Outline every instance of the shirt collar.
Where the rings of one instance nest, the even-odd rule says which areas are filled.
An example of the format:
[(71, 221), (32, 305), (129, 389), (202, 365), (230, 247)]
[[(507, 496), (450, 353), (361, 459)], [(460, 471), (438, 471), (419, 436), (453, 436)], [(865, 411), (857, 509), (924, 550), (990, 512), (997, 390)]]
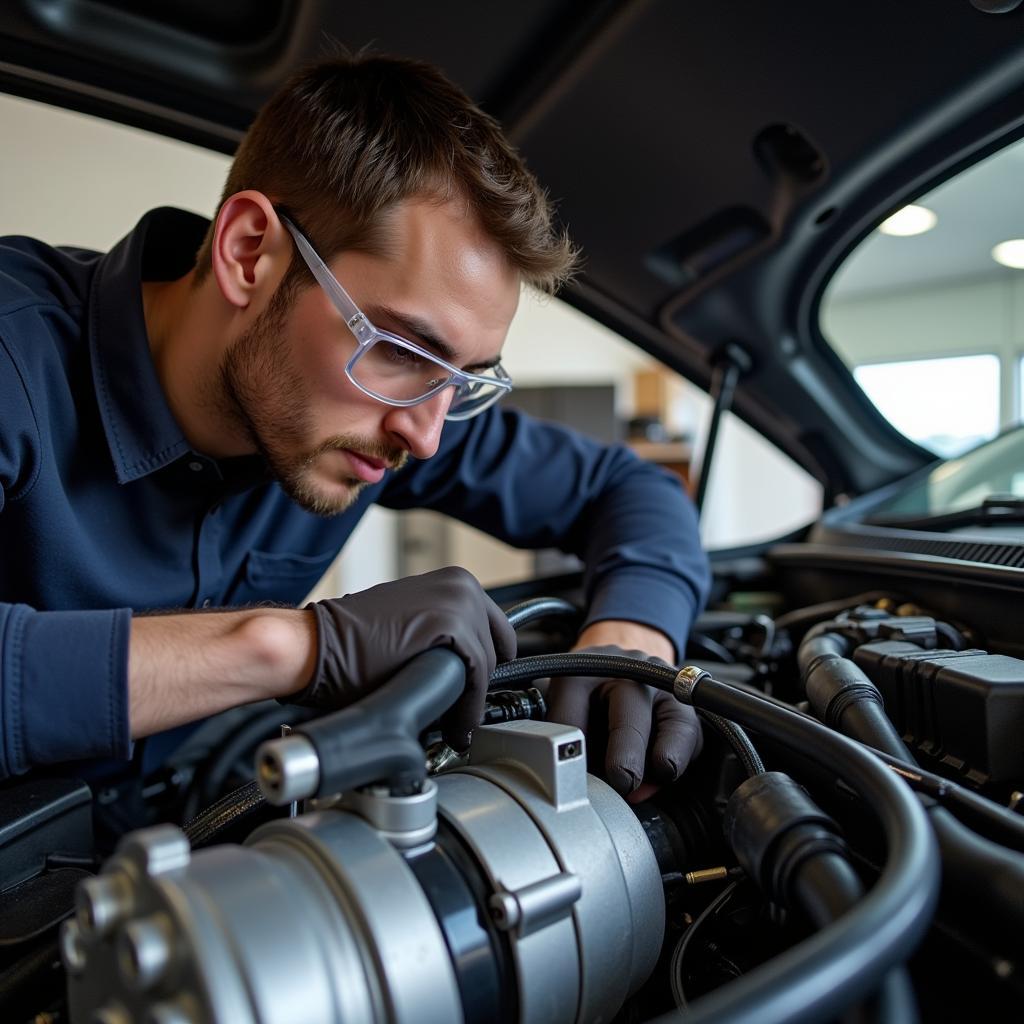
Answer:
[(163, 207), (146, 214), (131, 233), (100, 259), (90, 291), (88, 337), (97, 399), (118, 482), (127, 483), (162, 468), (191, 449), (167, 402), (151, 356), (143, 311), (141, 285), (142, 280), (173, 280), (189, 272), (209, 223), (195, 214)]

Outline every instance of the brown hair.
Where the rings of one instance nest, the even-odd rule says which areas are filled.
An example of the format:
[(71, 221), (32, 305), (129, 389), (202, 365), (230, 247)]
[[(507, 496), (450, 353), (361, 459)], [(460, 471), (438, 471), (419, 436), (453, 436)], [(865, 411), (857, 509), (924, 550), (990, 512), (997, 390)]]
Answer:
[[(220, 202), (246, 188), (261, 191), (295, 217), (325, 260), (347, 248), (378, 252), (384, 247), (384, 216), (397, 202), (416, 196), (463, 200), (526, 282), (551, 293), (571, 274), (578, 256), (564, 232), (556, 228), (547, 196), (502, 133), (499, 125), (433, 66), (418, 61), (377, 55), (342, 56), (310, 65), (296, 73), (263, 107), (239, 146)], [(213, 224), (197, 256), (197, 281), (210, 272)], [(296, 284), (309, 276), (303, 260), (294, 257), (286, 284)]]

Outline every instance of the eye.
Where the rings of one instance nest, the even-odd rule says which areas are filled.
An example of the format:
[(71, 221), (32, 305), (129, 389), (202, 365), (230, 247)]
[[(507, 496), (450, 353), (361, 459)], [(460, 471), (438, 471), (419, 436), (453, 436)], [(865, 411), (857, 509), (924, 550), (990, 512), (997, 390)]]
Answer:
[(405, 366), (412, 367), (426, 364), (428, 361), (418, 354), (402, 346), (396, 345), (392, 343), (385, 343), (382, 347), (385, 355), (389, 362), (397, 366)]

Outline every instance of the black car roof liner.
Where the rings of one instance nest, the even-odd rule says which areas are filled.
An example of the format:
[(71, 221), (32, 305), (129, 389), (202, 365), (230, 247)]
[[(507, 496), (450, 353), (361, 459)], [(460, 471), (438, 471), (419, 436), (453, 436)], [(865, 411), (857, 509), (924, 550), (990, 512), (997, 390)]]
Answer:
[(559, 206), (559, 212), (586, 255), (585, 273), (566, 291), (567, 299), (706, 387), (713, 354), (726, 340), (742, 344), (755, 364), (738, 386), (735, 411), (838, 492), (861, 493), (932, 458), (895, 432), (868, 402), (817, 330), (817, 302), (833, 267), (881, 217), (940, 177), (1021, 129), (1024, 118), (1024, 8), (988, 15), (967, 0), (860, 0), (854, 3), (675, 0), (521, 1), (513, 5), (484, 5), (465, 0), (417, 4), (392, 0), (340, 4), (317, 0), (130, 3), (126, 0), (19, 0), (0, 9), (0, 88), (115, 118), (230, 153), (258, 105), (293, 66), (341, 44), (421, 57), (440, 66), (503, 123)]

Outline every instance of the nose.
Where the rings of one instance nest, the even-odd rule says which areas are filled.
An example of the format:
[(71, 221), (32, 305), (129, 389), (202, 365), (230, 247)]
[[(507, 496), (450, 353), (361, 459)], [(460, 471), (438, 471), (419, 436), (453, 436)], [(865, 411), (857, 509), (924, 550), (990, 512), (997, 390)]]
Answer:
[(428, 459), (436, 453), (446, 416), (454, 396), (454, 388), (449, 387), (426, 401), (412, 407), (393, 407), (385, 418), (385, 427), (397, 443), (417, 459)]

